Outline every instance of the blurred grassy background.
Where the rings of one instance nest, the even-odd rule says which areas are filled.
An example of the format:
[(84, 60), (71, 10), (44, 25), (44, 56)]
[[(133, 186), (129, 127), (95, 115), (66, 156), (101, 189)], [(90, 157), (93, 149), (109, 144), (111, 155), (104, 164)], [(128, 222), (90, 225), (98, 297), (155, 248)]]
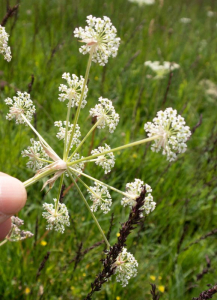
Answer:
[[(147, 217), (141, 227), (132, 234), (128, 241), (128, 250), (134, 254), (139, 263), (138, 276), (130, 281), (129, 285), (123, 289), (113, 278), (93, 299), (121, 300), (126, 299), (151, 299), (150, 291), (150, 283), (156, 284), (163, 300), (186, 300), (198, 295), (209, 283), (214, 284), (217, 276), (216, 235), (212, 231), (217, 228), (216, 178), (216, 142), (217, 124), (216, 120), (217, 78), (217, 2), (209, 0), (172, 0), (156, 1), (155, 5), (142, 7), (124, 0), (97, 1), (93, 0), (47, 0), (21, 0), (17, 18), (10, 18), (5, 27), (10, 36), (9, 44), (12, 49), (13, 60), (9, 63), (0, 58), (0, 170), (25, 181), (34, 174), (25, 167), (25, 161), (19, 153), (29, 145), (30, 138), (34, 136), (29, 128), (4, 120), (8, 109), (4, 103), (4, 98), (15, 95), (16, 90), (27, 91), (33, 73), (35, 78), (31, 94), (37, 109), (35, 124), (38, 130), (60, 154), (63, 144), (55, 138), (56, 132), (52, 122), (65, 119), (66, 105), (58, 101), (58, 86), (64, 81), (60, 78), (63, 72), (67, 72), (84, 75), (88, 57), (78, 53), (79, 43), (72, 33), (76, 27), (85, 25), (86, 16), (91, 14), (98, 17), (106, 16), (110, 17), (122, 40), (117, 58), (111, 59), (104, 69), (93, 63), (90, 73), (88, 104), (82, 112), (80, 123), (82, 133), (87, 132), (91, 125), (91, 121), (88, 117), (89, 108), (93, 107), (100, 96), (111, 99), (121, 117), (120, 122), (114, 134), (110, 135), (105, 131), (98, 131), (95, 137), (95, 146), (105, 142), (113, 147), (146, 137), (142, 124), (153, 119), (159, 109), (170, 107), (178, 110), (185, 118), (187, 123), (192, 129), (198, 122), (202, 113), (203, 119), (202, 124), (197, 128), (188, 143), (188, 150), (173, 163), (168, 163), (162, 155), (151, 152), (149, 145), (134, 148), (117, 154), (115, 168), (106, 177), (101, 170), (94, 165), (87, 166), (86, 171), (109, 184), (124, 190), (125, 184), (139, 178), (152, 186), (154, 199), (157, 203), (156, 210)], [(0, 250), (0, 299), (47, 299), (51, 300), (82, 299), (89, 291), (91, 283), (101, 268), (99, 260), (102, 256), (103, 245), (89, 252), (74, 270), (74, 263), (69, 263), (75, 256), (81, 241), (84, 249), (101, 240), (101, 236), (76, 191), (70, 191), (64, 200), (70, 211), (71, 225), (63, 235), (54, 232), (46, 233), (46, 222), (41, 216), (43, 201), (49, 202), (56, 197), (57, 185), (45, 196), (45, 192), (40, 192), (42, 182), (28, 188), (28, 201), (25, 208), (19, 213), (19, 217), (24, 219), (26, 228), (35, 233), (35, 238), (18, 243), (7, 243)], [(158, 82), (146, 77), (153, 74), (150, 69), (144, 67), (145, 60), (174, 61), (182, 67), (174, 73), (166, 102), (163, 104), (168, 82), (168, 76)], [(112, 193), (113, 205), (111, 210), (115, 215), (110, 242), (114, 244), (121, 223), (127, 219), (129, 211), (120, 206), (120, 195)], [(96, 214), (104, 230), (108, 231), (111, 213), (104, 215), (100, 212)], [(40, 265), (49, 250), (50, 256), (39, 277), (35, 278)], [(1, 0), (0, 21), (6, 13), (6, 1)], [(191, 24), (182, 24), (179, 20), (183, 17), (191, 18)], [(204, 79), (213, 81), (212, 88), (200, 83)], [(84, 154), (88, 152), (90, 145), (88, 141), (83, 148)], [(190, 244), (210, 233), (210, 237), (201, 240), (196, 244)], [(213, 17), (206, 16), (209, 10), (216, 12)], [(17, 3), (10, 0), (11, 6)]]

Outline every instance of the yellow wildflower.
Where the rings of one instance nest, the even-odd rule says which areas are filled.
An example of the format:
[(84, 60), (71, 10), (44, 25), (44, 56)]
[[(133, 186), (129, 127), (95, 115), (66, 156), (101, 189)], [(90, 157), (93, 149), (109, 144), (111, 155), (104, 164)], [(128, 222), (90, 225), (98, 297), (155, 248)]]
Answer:
[(153, 275), (150, 275), (150, 279), (153, 281), (157, 280), (155, 279), (157, 278)]
[(43, 240), (40, 242), (41, 246), (46, 246), (47, 244), (48, 243), (44, 240)]
[(164, 293), (165, 289), (166, 288), (162, 285), (161, 284), (158, 288), (160, 292)]

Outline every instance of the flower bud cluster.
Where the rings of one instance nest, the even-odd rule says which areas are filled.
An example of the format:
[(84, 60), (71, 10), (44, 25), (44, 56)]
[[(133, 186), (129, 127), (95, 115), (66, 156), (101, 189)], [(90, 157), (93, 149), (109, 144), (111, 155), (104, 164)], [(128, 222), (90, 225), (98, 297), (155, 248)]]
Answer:
[(29, 168), (34, 170), (35, 171), (40, 169), (47, 165), (47, 163), (43, 161), (39, 160), (42, 159), (49, 160), (49, 157), (44, 150), (40, 142), (39, 141), (35, 141), (33, 138), (29, 140), (31, 141), (32, 146), (30, 146), (26, 149), (21, 152), (22, 156), (25, 157), (29, 157), (29, 162), (27, 162), (26, 166)]
[[(98, 157), (96, 161), (95, 160), (96, 165), (98, 165), (102, 167), (105, 171), (105, 175), (106, 174), (111, 171), (111, 168), (114, 167), (115, 163), (115, 157), (113, 153), (111, 151), (110, 153), (99, 156)], [(96, 149), (92, 150), (91, 153), (92, 155), (101, 153), (107, 150), (109, 150), (111, 149), (109, 145), (105, 144), (105, 147), (101, 147), (101, 146)]]
[(9, 112), (6, 117), (6, 119), (11, 120), (15, 118), (16, 119), (16, 123), (19, 124), (25, 123), (24, 119), (22, 117), (22, 113), (30, 122), (32, 118), (36, 110), (35, 111), (35, 106), (34, 106), (29, 94), (25, 92), (23, 93), (22, 93), (18, 91), (17, 93), (17, 97), (15, 96), (14, 95), (13, 100), (10, 98), (8, 98), (4, 100), (7, 105), (11, 106)]
[(126, 248), (123, 248), (122, 252), (119, 254), (117, 258), (115, 264), (114, 262), (113, 267), (116, 267), (115, 271), (116, 277), (116, 281), (121, 283), (124, 288), (128, 283), (129, 279), (136, 276), (137, 275), (137, 271), (138, 263), (132, 254), (128, 252)]
[[(42, 216), (46, 219), (48, 223), (46, 228), (47, 230), (51, 230), (54, 229), (54, 230), (59, 232), (64, 233), (65, 227), (66, 226), (70, 226), (69, 217), (68, 211), (66, 205), (62, 203), (58, 202), (57, 207), (57, 209), (56, 210), (53, 204), (44, 203), (43, 206), (43, 208), (47, 211), (42, 213)], [(53, 199), (56, 206), (56, 203), (57, 199)]]
[(109, 212), (112, 204), (112, 200), (107, 188), (107, 187), (95, 182), (95, 186), (94, 187), (90, 187), (90, 190), (88, 190), (89, 195), (90, 193), (90, 198), (93, 202), (93, 206), (92, 204), (91, 209), (93, 212), (97, 211), (98, 207), (100, 207), (103, 212), (105, 214)]
[(24, 231), (19, 228), (21, 226), (24, 224), (23, 220), (19, 219), (18, 217), (12, 216), (11, 218), (12, 226), (11, 224), (11, 229), (9, 233), (6, 237), (7, 240), (14, 242), (21, 240), (23, 240), (29, 237), (31, 237), (34, 235), (29, 231)]
[[(59, 127), (59, 131), (56, 136), (59, 140), (65, 140), (65, 136), (66, 128), (62, 126), (66, 126), (66, 121), (55, 121), (54, 124), (57, 127)], [(75, 130), (70, 146), (70, 150), (74, 145), (78, 146), (80, 142), (80, 140), (78, 139), (81, 135), (80, 128), (78, 124), (76, 124)], [(69, 122), (68, 123), (67, 140), (67, 147), (70, 139), (70, 138), (74, 125)]]
[(8, 38), (9, 36), (5, 30), (5, 28), (0, 25), (0, 54), (3, 54), (4, 55), (4, 59), (8, 61), (8, 62), (11, 61), (12, 56), (11, 55), (11, 50), (9, 46), (8, 45)]
[(92, 61), (99, 64), (99, 65), (103, 66), (107, 63), (110, 56), (115, 57), (117, 53), (120, 42), (120, 38), (116, 37), (117, 30), (112, 24), (109, 18), (104, 16), (103, 19), (94, 17), (90, 15), (87, 18), (87, 22), (88, 26), (85, 26), (85, 29), (80, 27), (75, 29), (74, 32), (75, 37), (80, 38), (82, 42), (87, 44), (82, 46), (81, 46), (79, 50), (82, 54), (90, 53), (92, 49), (93, 52)]
[(176, 69), (178, 69), (181, 67), (176, 63), (166, 61), (162, 62), (164, 63), (162, 64), (161, 65), (159, 61), (150, 62), (152, 61), (147, 61), (143, 64), (146, 66), (150, 67), (157, 75), (155, 78), (155, 79), (159, 79), (164, 77), (167, 74), (172, 71)]
[(97, 118), (97, 122), (99, 122), (97, 128), (105, 128), (105, 126), (108, 126), (109, 128), (109, 132), (112, 133), (113, 133), (119, 121), (119, 114), (116, 113), (113, 104), (112, 106), (112, 101), (108, 99), (100, 97), (99, 100), (100, 104), (96, 104), (95, 107), (90, 110), (90, 115)]
[[(79, 105), (79, 101), (81, 96), (81, 92), (84, 84), (84, 79), (81, 75), (80, 78), (81, 79), (74, 74), (73, 73), (70, 77), (70, 73), (64, 73), (62, 76), (62, 78), (66, 80), (68, 85), (68, 88), (66, 85), (62, 84), (60, 85), (59, 90), (59, 91), (63, 93), (59, 94), (59, 101), (64, 102), (65, 100), (69, 100), (72, 99), (72, 102), (71, 107), (77, 106)], [(84, 108), (87, 102), (86, 100), (88, 89), (86, 85), (85, 86), (83, 97), (81, 104), (81, 108)]]
[(125, 206), (129, 206), (131, 208), (136, 204), (136, 200), (140, 195), (142, 191), (144, 186), (145, 186), (146, 192), (147, 192), (146, 195), (144, 203), (145, 204), (141, 207), (141, 211), (144, 211), (146, 215), (147, 214), (148, 214), (154, 210), (156, 206), (156, 204), (153, 200), (153, 196), (151, 194), (152, 190), (150, 186), (148, 184), (144, 184), (144, 182), (143, 181), (139, 179), (135, 179), (135, 181), (130, 183), (127, 183), (126, 186), (126, 191), (124, 199), (123, 197), (121, 203), (125, 208)]
[(155, 141), (151, 148), (155, 152), (159, 152), (163, 148), (162, 154), (167, 156), (167, 160), (173, 161), (177, 158), (176, 152), (180, 153), (184, 153), (187, 148), (186, 142), (191, 134), (190, 130), (188, 126), (184, 126), (185, 122), (184, 118), (179, 115), (177, 115), (177, 111), (170, 108), (168, 108), (164, 111), (160, 111), (157, 113), (157, 117), (153, 119), (153, 123), (149, 122), (144, 125), (145, 130), (148, 134), (149, 137), (157, 136)]

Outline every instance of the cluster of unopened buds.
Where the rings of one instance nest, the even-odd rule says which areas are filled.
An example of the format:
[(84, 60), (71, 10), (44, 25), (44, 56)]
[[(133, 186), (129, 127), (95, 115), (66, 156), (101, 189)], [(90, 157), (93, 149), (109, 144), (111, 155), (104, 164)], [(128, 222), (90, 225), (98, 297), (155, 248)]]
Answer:
[[(184, 120), (176, 111), (171, 108), (158, 112), (156, 118), (151, 122), (146, 123), (144, 127), (149, 137), (132, 143), (113, 148), (106, 144), (91, 151), (89, 156), (83, 157), (80, 152), (81, 147), (95, 130), (107, 130), (113, 134), (119, 122), (119, 116), (116, 112), (111, 100), (101, 97), (95, 107), (90, 110), (89, 115), (96, 121), (92, 127), (86, 135), (82, 135), (78, 122), (81, 109), (86, 106), (88, 89), (87, 84), (92, 60), (102, 65), (106, 64), (110, 56), (116, 56), (120, 40), (116, 35), (116, 30), (107, 16), (102, 19), (88, 16), (87, 21), (88, 27), (75, 29), (74, 33), (84, 45), (80, 47), (80, 52), (84, 54), (89, 53), (89, 57), (85, 77), (64, 73), (62, 77), (68, 85), (61, 84), (59, 88), (59, 101), (67, 103), (67, 115), (65, 121), (57, 121), (53, 124), (58, 128), (57, 138), (64, 141), (63, 157), (59, 156), (31, 124), (35, 108), (29, 94), (18, 92), (16, 97), (6, 99), (5, 103), (11, 107), (6, 118), (10, 120), (15, 119), (17, 124), (23, 123), (29, 126), (37, 136), (38, 140), (31, 139), (31, 146), (22, 151), (22, 156), (30, 158), (26, 166), (36, 172), (35, 176), (25, 181), (23, 186), (28, 187), (46, 177), (50, 177), (43, 186), (52, 188), (58, 179), (59, 181), (58, 193), (53, 204), (43, 203), (43, 215), (48, 223), (47, 227), (48, 231), (53, 229), (62, 233), (64, 232), (65, 226), (69, 226), (69, 215), (66, 205), (60, 202), (63, 182), (70, 179), (74, 185), (97, 225), (109, 249), (110, 245), (94, 214), (99, 208), (104, 213), (108, 213), (112, 205), (112, 200), (109, 190), (114, 191), (122, 195), (121, 203), (124, 207), (128, 206), (132, 208), (136, 205), (136, 201), (145, 186), (147, 193), (141, 211), (141, 216), (146, 215), (153, 211), (156, 205), (151, 194), (152, 190), (149, 185), (138, 179), (126, 185), (126, 191), (121, 191), (85, 173), (83, 164), (94, 163), (105, 171), (105, 175), (115, 166), (115, 158), (114, 153), (121, 150), (153, 141), (151, 148), (154, 152), (162, 151), (169, 161), (175, 160), (177, 153), (184, 153), (186, 149), (186, 142), (191, 133)], [(133, 256), (124, 248), (118, 257), (115, 263), (117, 279), (125, 286), (130, 278), (136, 275), (138, 263)], [(92, 205), (90, 206), (79, 186), (82, 185), (87, 191)], [(69, 122), (72, 108), (76, 109), (73, 123)], [(90, 186), (82, 179), (90, 180), (94, 183)]]

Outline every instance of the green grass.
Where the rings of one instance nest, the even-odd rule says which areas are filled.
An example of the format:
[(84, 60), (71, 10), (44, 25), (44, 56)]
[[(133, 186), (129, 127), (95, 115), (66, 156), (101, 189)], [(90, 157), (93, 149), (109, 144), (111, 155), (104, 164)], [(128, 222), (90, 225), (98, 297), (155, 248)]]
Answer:
[[(86, 133), (92, 124), (87, 113), (101, 95), (112, 100), (121, 118), (117, 129), (113, 135), (109, 135), (106, 130), (98, 132), (95, 138), (95, 146), (104, 141), (113, 147), (145, 137), (144, 123), (152, 120), (158, 110), (168, 107), (172, 107), (182, 113), (191, 129), (198, 123), (200, 114), (204, 115), (202, 125), (197, 128), (188, 143), (188, 150), (173, 163), (168, 163), (162, 155), (151, 152), (150, 147), (142, 146), (129, 149), (117, 154), (115, 168), (106, 177), (94, 164), (85, 171), (120, 189), (125, 190), (125, 184), (139, 178), (152, 185), (154, 198), (157, 203), (156, 210), (146, 218), (142, 227), (132, 233), (126, 246), (135, 256), (139, 263), (138, 276), (132, 279), (127, 287), (123, 288), (113, 279), (103, 287), (102, 291), (94, 295), (93, 299), (151, 299), (149, 282), (166, 287), (160, 299), (165, 300), (189, 300), (194, 296), (198, 296), (208, 283), (216, 283), (217, 270), (216, 247), (216, 235), (211, 236), (184, 250), (192, 243), (217, 227), (216, 178), (216, 135), (217, 131), (216, 114), (216, 98), (207, 95), (205, 89), (198, 84), (205, 78), (217, 83), (217, 41), (216, 32), (217, 15), (212, 18), (207, 17), (207, 10), (217, 11), (217, 5), (212, 0), (200, 1), (165, 0), (162, 8), (157, 4), (140, 8), (136, 5), (124, 0), (110, 1), (82, 0), (57, 0), (49, 1), (35, 0), (29, 1), (21, 0), (17, 22), (12, 30), (13, 18), (8, 21), (6, 29), (10, 36), (9, 43), (12, 49), (13, 60), (9, 63), (0, 58), (0, 81), (6, 82), (0, 92), (0, 170), (25, 181), (34, 174), (25, 168), (26, 161), (19, 153), (29, 145), (29, 139), (34, 136), (27, 127), (8, 122), (5, 118), (8, 109), (4, 103), (5, 97), (12, 97), (17, 89), (25, 92), (33, 74), (35, 79), (31, 95), (37, 109), (37, 129), (61, 155), (62, 143), (55, 138), (56, 130), (52, 123), (57, 120), (64, 120), (66, 113), (66, 105), (58, 101), (58, 85), (64, 81), (60, 78), (63, 72), (68, 72), (83, 76), (88, 58), (78, 53), (79, 43), (73, 36), (73, 28), (85, 25), (86, 16), (91, 14), (100, 17), (107, 15), (115, 26), (122, 41), (117, 58), (111, 59), (104, 69), (93, 63), (90, 73), (88, 104), (82, 112), (80, 123), (82, 133)], [(28, 229), (35, 233), (36, 219), (38, 223), (38, 232), (35, 245), (34, 238), (17, 243), (7, 243), (1, 248), (0, 263), (0, 298), (5, 300), (14, 299), (47, 299), (51, 300), (64, 299), (82, 299), (89, 291), (91, 283), (101, 268), (100, 260), (103, 256), (104, 246), (100, 246), (87, 254), (74, 272), (74, 263), (68, 264), (75, 255), (81, 241), (84, 249), (101, 240), (101, 236), (76, 191), (72, 190), (65, 198), (65, 202), (70, 211), (71, 225), (63, 235), (51, 232), (44, 236), (46, 223), (41, 216), (43, 201), (50, 202), (56, 197), (58, 184), (45, 196), (45, 192), (40, 192), (42, 182), (28, 188), (28, 200), (26, 206), (19, 214)], [(180, 64), (181, 68), (174, 73), (166, 102), (163, 106), (163, 101), (169, 77), (157, 82), (146, 77), (151, 71), (143, 66), (146, 60), (168, 60)], [(129, 211), (120, 206), (120, 195), (112, 193), (113, 202), (112, 211), (115, 216), (110, 242), (114, 244), (121, 223), (127, 219)], [(96, 214), (105, 232), (109, 229), (110, 214), (104, 215), (100, 213)], [(48, 250), (50, 256), (40, 276), (36, 279), (37, 271)], [(197, 275), (206, 268), (206, 255), (211, 261), (211, 267), (201, 280), (197, 280)], [(183, 24), (178, 21), (182, 17), (192, 18), (191, 24)], [(89, 141), (82, 147), (85, 154), (89, 149)], [(6, 7), (2, 4), (0, 19), (4, 16)], [(40, 240), (45, 240), (48, 245), (42, 246)], [(203, 40), (207, 42), (206, 46), (200, 47)], [(157, 277), (154, 282), (149, 276)], [(39, 294), (43, 287), (43, 296)], [(141, 51), (135, 58), (136, 51)]]

